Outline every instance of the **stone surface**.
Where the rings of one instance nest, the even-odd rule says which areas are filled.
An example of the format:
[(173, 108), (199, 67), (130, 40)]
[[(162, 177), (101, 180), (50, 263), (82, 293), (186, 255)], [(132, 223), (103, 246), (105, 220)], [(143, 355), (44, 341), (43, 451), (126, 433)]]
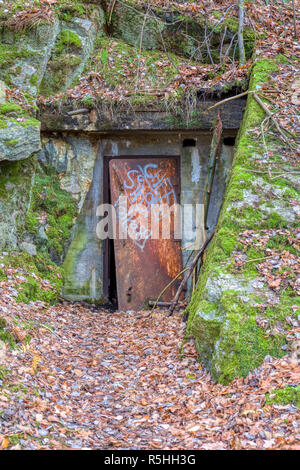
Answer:
[[(75, 18), (69, 22), (61, 22), (60, 26), (60, 30), (56, 37), (56, 41), (53, 46), (50, 59), (49, 59), (41, 85), (41, 90), (45, 95), (54, 94), (65, 90), (73, 84), (76, 78), (80, 76), (91, 54), (96, 36), (97, 29), (103, 27), (103, 17), (102, 15), (96, 30), (96, 28), (93, 22), (87, 19)], [(60, 45), (60, 41), (63, 41), (66, 36), (76, 38), (78, 46), (65, 44)]]
[(0, 105), (5, 103), (6, 99), (6, 85), (1, 79), (0, 81)]
[(22, 249), (26, 251), (29, 255), (36, 256), (37, 254), (37, 250), (35, 245), (31, 243), (26, 242), (22, 242), (20, 245)]
[(26, 159), (34, 153), (40, 150), (41, 146), (40, 141), (40, 126), (38, 121), (31, 125), (23, 125), (27, 122), (7, 121), (6, 123), (6, 127), (0, 129), (0, 161), (5, 160), (14, 161)]
[[(205, 22), (205, 15), (186, 16), (183, 20), (181, 11), (176, 11), (176, 4), (174, 10), (163, 10), (159, 8), (152, 7), (155, 11), (156, 19), (142, 6), (138, 5), (129, 5), (125, 3), (117, 2), (114, 8), (114, 14), (112, 18), (112, 28), (114, 36), (120, 38), (127, 43), (138, 48), (142, 43), (142, 47), (147, 50), (159, 49), (163, 51), (167, 50), (172, 53), (203, 63), (212, 63), (206, 50), (199, 50), (199, 44), (205, 41), (205, 27), (209, 28), (210, 41), (214, 48), (212, 54), (215, 60), (219, 59), (221, 42), (219, 39), (220, 32), (215, 32), (210, 30), (211, 26)], [(232, 23), (227, 25), (222, 42), (223, 46), (223, 52), (226, 50), (236, 30), (234, 24), (234, 20)], [(250, 28), (244, 27), (244, 33), (247, 49), (246, 53), (251, 55), (251, 47), (249, 40), (253, 43), (253, 35)]]
[(17, 162), (2, 162), (0, 166), (0, 249), (17, 249), (19, 236), (24, 229), (26, 215), (30, 202), (33, 180), (35, 172), (35, 158), (31, 157)]
[(59, 31), (59, 23), (57, 20), (53, 23), (41, 24), (18, 35), (8, 28), (3, 29), (1, 36), (2, 47), (6, 49), (9, 57), (10, 54), (16, 56), (13, 62), (8, 62), (0, 68), (0, 77), (6, 81), (10, 86), (14, 86), (36, 98), (39, 86), (45, 72), (50, 55), (55, 42), (55, 39)]
[[(298, 182), (288, 176), (293, 173), (293, 168), (286, 163), (285, 172), (278, 178), (270, 177), (261, 165), (259, 172), (256, 162), (260, 153), (260, 161), (265, 149), (253, 131), (264, 119), (264, 113), (249, 94), (246, 111), (237, 142), (236, 152), (229, 178), (228, 186), (216, 233), (207, 253), (198, 284), (189, 307), (188, 335), (193, 338), (201, 360), (211, 372), (214, 379), (223, 383), (228, 383), (236, 376), (245, 376), (253, 369), (261, 364), (267, 355), (281, 357), (284, 353), (286, 340), (284, 334), (267, 334), (264, 325), (272, 325), (275, 320), (282, 332), (290, 327), (285, 323), (285, 315), (292, 314), (292, 306), (296, 299), (290, 294), (271, 288), (267, 281), (266, 277), (277, 270), (275, 263), (267, 274), (260, 275), (260, 271), (256, 268), (261, 258), (268, 254), (268, 248), (258, 241), (265, 232), (270, 238), (270, 246), (282, 253), (287, 250), (288, 242), (280, 239), (283, 229), (295, 230), (297, 226), (296, 217), (299, 210), (299, 198), (297, 194)], [(277, 66), (267, 60), (255, 63), (250, 84), (250, 90), (261, 85), (262, 77), (268, 80), (271, 71)], [(245, 248), (239, 238), (248, 231), (256, 233), (257, 241)], [(274, 141), (274, 135), (266, 135), (264, 139), (269, 139), (279, 155), (282, 142)], [(242, 256), (243, 268), (240, 269), (234, 260), (236, 256)]]
[(97, 154), (97, 149), (99, 145), (98, 140), (84, 136), (77, 136), (69, 134), (59, 138), (43, 136), (42, 141), (43, 145), (42, 149), (38, 154), (38, 160), (45, 166), (53, 167), (58, 172), (61, 188), (69, 192), (78, 202), (78, 208), (81, 209), (93, 177), (93, 171)]

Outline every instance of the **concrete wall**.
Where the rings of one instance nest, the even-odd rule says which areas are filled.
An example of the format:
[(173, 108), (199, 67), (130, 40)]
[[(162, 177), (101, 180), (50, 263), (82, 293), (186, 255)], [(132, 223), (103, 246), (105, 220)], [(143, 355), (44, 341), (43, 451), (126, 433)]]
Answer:
[[(77, 199), (79, 214), (73, 231), (72, 240), (66, 256), (64, 264), (66, 281), (63, 291), (63, 296), (71, 300), (87, 300), (95, 302), (101, 302), (105, 301), (103, 293), (103, 276), (104, 244), (97, 238), (96, 231), (97, 224), (100, 219), (96, 215), (97, 206), (103, 202), (103, 170), (103, 163), (105, 158), (111, 156), (180, 156), (181, 166), (180, 172), (181, 192), (181, 204), (201, 204), (203, 197), (203, 192), (207, 171), (207, 163), (211, 139), (211, 134), (202, 132), (165, 133), (142, 133), (136, 132), (113, 135), (61, 133), (44, 135), (43, 140), (44, 146), (39, 158), (42, 163), (54, 166), (58, 172), (61, 186), (68, 191)], [(216, 167), (216, 174), (209, 212), (209, 226), (214, 225), (224, 194), (226, 176), (232, 160), (232, 153), (231, 148), (223, 146), (220, 158)], [(185, 234), (182, 241), (183, 252), (183, 266), (186, 262), (193, 248), (192, 240)], [(200, 243), (204, 236), (203, 221), (200, 217), (197, 224), (194, 219), (194, 228), (199, 235)], [(184, 139), (195, 139), (195, 146), (183, 146)], [(183, 216), (188, 218), (192, 216), (191, 211), (186, 211)]]

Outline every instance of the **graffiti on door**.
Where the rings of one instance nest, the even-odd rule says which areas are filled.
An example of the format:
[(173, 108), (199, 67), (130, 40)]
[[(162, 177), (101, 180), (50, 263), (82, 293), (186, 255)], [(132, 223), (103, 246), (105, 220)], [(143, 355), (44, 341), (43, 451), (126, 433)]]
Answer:
[(165, 207), (174, 206), (177, 202), (175, 191), (169, 177), (166, 172), (155, 163), (149, 163), (143, 166), (139, 164), (136, 169), (129, 169), (121, 185), (123, 190), (115, 204), (117, 212), (117, 217), (123, 229), (139, 248), (143, 250), (147, 241), (153, 235), (153, 223), (158, 222), (169, 214)]

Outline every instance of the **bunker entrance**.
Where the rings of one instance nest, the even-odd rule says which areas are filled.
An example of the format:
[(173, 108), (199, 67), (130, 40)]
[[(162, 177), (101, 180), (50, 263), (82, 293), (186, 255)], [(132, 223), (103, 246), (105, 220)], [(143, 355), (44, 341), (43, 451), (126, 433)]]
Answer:
[[(105, 298), (109, 300), (113, 307), (123, 311), (142, 309), (157, 299), (163, 290), (160, 301), (167, 305), (174, 297), (186, 269), (197, 250), (211, 232), (216, 224), (221, 208), (227, 181), (232, 161), (236, 131), (225, 132), (222, 135), (215, 159), (209, 197), (207, 200), (207, 184), (212, 138), (212, 133), (196, 133), (192, 135), (174, 134), (147, 135), (122, 138), (122, 136), (113, 136), (105, 141), (103, 157), (103, 202), (112, 206), (115, 210), (115, 234), (106, 238), (103, 242), (103, 293)], [(191, 278), (180, 297), (181, 302), (191, 293), (195, 279)], [(126, 213), (122, 204), (122, 197), (126, 198)], [(121, 232), (126, 224), (127, 233)], [(178, 232), (178, 220), (181, 225)], [(209, 205), (206, 212), (204, 205)], [(169, 208), (169, 213), (162, 212)]]

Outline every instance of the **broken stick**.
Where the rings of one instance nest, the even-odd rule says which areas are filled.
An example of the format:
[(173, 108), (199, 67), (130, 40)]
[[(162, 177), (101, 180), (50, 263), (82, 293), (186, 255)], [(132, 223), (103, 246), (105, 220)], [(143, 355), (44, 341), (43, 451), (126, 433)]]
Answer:
[(220, 111), (218, 114), (217, 120), (213, 134), (208, 161), (208, 168), (207, 175), (205, 183), (204, 191), (204, 195), (202, 203), (204, 207), (204, 213), (205, 229), (206, 226), (208, 210), (212, 188), (214, 178), (216, 163), (220, 147), (222, 134), (222, 129), (223, 129), (221, 117), (220, 118)]
[(279, 124), (275, 118), (274, 117), (272, 113), (262, 100), (259, 97), (255, 92), (253, 92), (253, 96), (256, 101), (261, 107), (265, 112), (267, 115), (273, 122), (274, 123), (277, 130), (282, 137), (285, 143), (291, 147), (292, 149), (293, 147), (292, 145), (285, 135)]
[(248, 93), (253, 93), (253, 91), (249, 90), (246, 91), (241, 93), (237, 95), (230, 97), (218, 102), (212, 106), (211, 106), (207, 109), (210, 110), (225, 103), (226, 102), (237, 99), (244, 96), (250, 94)]

